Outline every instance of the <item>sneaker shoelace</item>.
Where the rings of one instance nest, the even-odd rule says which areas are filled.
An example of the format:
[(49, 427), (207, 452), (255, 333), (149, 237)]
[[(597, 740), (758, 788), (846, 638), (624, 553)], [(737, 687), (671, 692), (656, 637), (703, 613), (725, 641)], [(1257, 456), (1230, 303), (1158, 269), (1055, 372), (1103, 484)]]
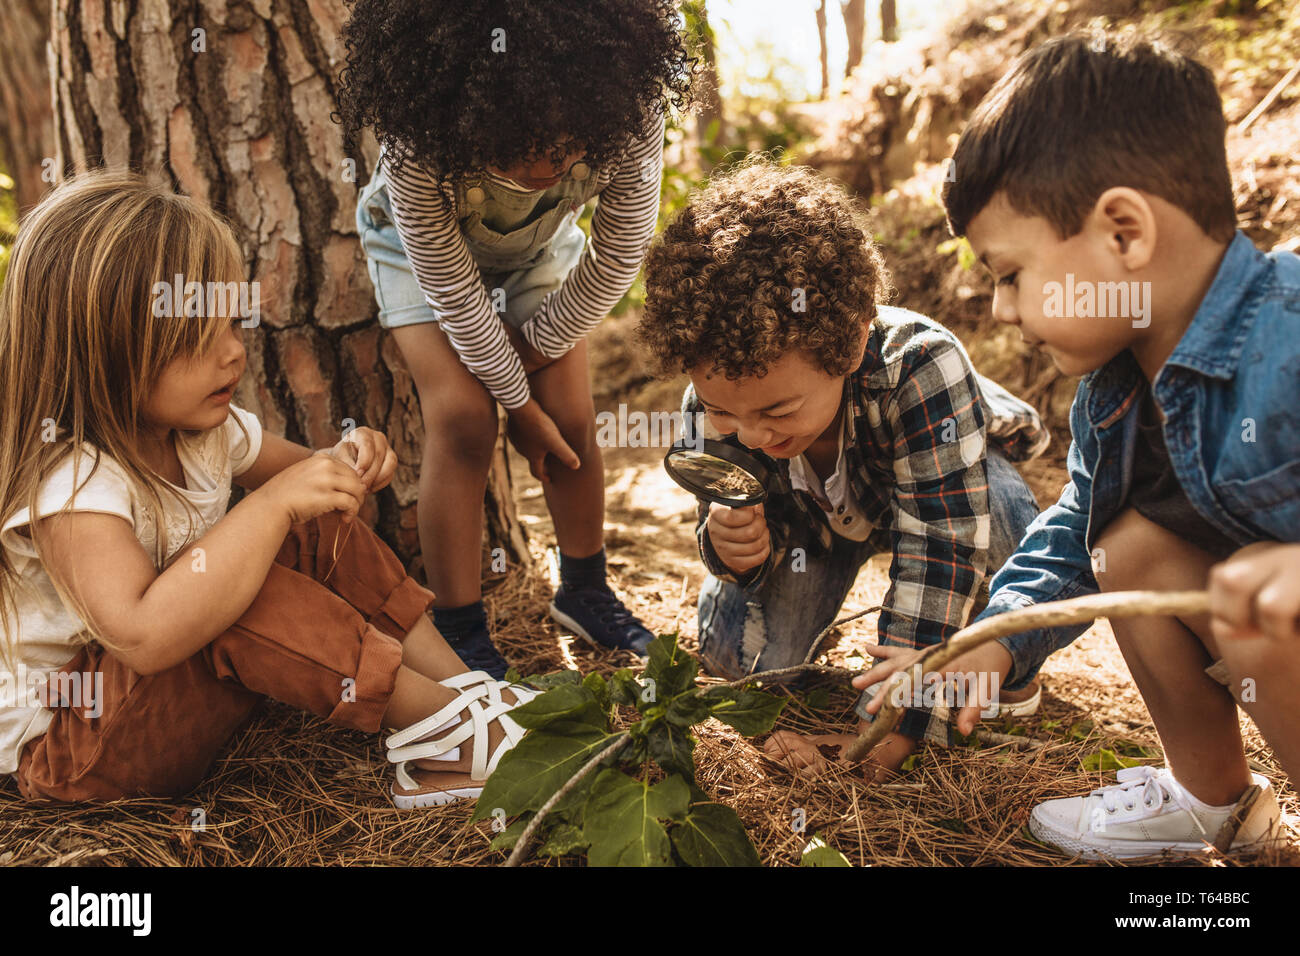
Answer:
[(1140, 766), (1118, 770), (1116, 784), (1094, 790), (1091, 795), (1100, 797), (1106, 813), (1113, 814), (1121, 808), (1131, 811), (1136, 809), (1138, 799), (1148, 811), (1153, 811), (1162, 805), (1171, 802), (1187, 812), (1203, 835), (1208, 835), (1197, 814), (1186, 791), (1165, 768), (1156, 769), (1149, 766)]

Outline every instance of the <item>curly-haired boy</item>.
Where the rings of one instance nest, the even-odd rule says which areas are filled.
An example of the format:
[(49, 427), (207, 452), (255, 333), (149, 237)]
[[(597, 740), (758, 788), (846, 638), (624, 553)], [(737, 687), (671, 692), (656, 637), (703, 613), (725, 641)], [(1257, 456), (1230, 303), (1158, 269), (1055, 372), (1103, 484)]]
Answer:
[[(842, 190), (812, 170), (759, 160), (714, 177), (653, 243), (646, 264), (647, 306), (637, 334), (664, 373), (688, 373), (683, 415), (707, 414), (704, 433), (750, 449), (789, 486), (753, 508), (730, 509), (700, 502), (697, 531), (701, 557), (710, 573), (699, 599), (700, 653), (708, 672), (729, 678), (804, 663), (816, 653), (815, 638), (834, 619), (861, 566), (876, 552), (891, 554), (891, 582), (878, 623), (881, 658), (941, 641), (967, 622), (991, 559), (995, 567), (1013, 551), (1037, 505), (1010, 459), (1027, 460), (1045, 447), (1047, 435), (1033, 410), (975, 372), (959, 341), (940, 325), (914, 312), (877, 304), (888, 292), (887, 274), (851, 200)], [(867, 760), (870, 775), (897, 768), (921, 739), (949, 743), (944, 708), (909, 708), (899, 728)], [(797, 766), (820, 765), (820, 746), (842, 745), (855, 736), (847, 733), (807, 738), (780, 731), (767, 744), (768, 752)]]

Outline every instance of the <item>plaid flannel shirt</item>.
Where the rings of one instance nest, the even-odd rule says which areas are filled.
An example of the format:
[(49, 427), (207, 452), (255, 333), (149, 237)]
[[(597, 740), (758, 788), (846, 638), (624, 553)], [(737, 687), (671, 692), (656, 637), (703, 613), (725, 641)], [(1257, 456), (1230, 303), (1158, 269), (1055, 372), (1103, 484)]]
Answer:
[[(990, 517), (985, 459), (986, 441), (991, 436), (1010, 461), (1026, 461), (1041, 453), (1051, 438), (1036, 412), (997, 384), (976, 373), (962, 345), (950, 331), (926, 317), (904, 309), (882, 306), (870, 329), (861, 365), (844, 380), (849, 425), (845, 451), (850, 489), (873, 527), (879, 550), (891, 553), (890, 582), (877, 623), (879, 638), (886, 645), (920, 648), (941, 642), (965, 625), (985, 577)], [(764, 564), (739, 578), (719, 560), (705, 531), (709, 503), (699, 500), (696, 534), (702, 560), (712, 575), (756, 592), (774, 566), (785, 559), (791, 529), (796, 523), (813, 528), (810, 553), (828, 554), (833, 534), (825, 513), (808, 492), (793, 490), (789, 484), (789, 462), (746, 447), (786, 482), (764, 505), (772, 549)], [(945, 746), (950, 742), (947, 709), (907, 708), (898, 731)], [(691, 422), (703, 409), (690, 385), (683, 396), (682, 410)], [(700, 433), (742, 447), (735, 435), (723, 436), (705, 420)]]

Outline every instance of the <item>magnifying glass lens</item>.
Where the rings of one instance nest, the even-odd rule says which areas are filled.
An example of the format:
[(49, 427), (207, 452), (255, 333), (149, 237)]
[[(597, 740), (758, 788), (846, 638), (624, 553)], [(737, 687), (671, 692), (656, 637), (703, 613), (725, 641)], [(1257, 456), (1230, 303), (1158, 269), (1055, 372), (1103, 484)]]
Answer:
[(672, 455), (672, 469), (677, 477), (698, 489), (728, 500), (746, 501), (762, 494), (763, 486), (756, 478), (740, 466), (707, 453), (690, 450), (679, 450)]

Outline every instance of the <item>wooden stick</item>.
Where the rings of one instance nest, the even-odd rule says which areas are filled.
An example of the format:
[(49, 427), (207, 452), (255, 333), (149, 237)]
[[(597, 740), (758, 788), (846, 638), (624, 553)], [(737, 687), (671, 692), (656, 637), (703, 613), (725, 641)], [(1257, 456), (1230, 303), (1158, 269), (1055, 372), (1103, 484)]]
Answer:
[(846, 749), (843, 758), (854, 762), (862, 759), (895, 728), (902, 714), (903, 706), (894, 701), (910, 699), (925, 673), (941, 673), (952, 660), (992, 640), (1030, 630), (1090, 622), (1100, 617), (1123, 618), (1142, 616), (1188, 616), (1206, 613), (1209, 609), (1208, 593), (1201, 591), (1183, 592), (1129, 591), (1095, 594), (1061, 601), (1049, 602), (1013, 610), (981, 620), (959, 631), (944, 643), (930, 647), (906, 670), (894, 673), (887, 681), (885, 701), (868, 730)]
[(534, 835), (541, 823), (557, 803), (567, 794), (586, 776), (606, 759), (614, 755), (630, 742), (631, 737), (624, 731), (611, 743), (591, 758), (554, 794), (545, 802), (528, 824), (516, 842), (512, 852), (503, 866), (514, 867), (519, 865), (527, 858)]
[(1263, 791), (1258, 785), (1252, 782), (1237, 802), (1233, 811), (1224, 822), (1216, 835), (1213, 845), (1218, 852), (1225, 854), (1230, 850), (1232, 844), (1254, 805), (1262, 795)]
[(1250, 112), (1239, 124), (1238, 129), (1241, 133), (1245, 133), (1254, 122), (1270, 108), (1273, 103), (1280, 95), (1300, 73), (1300, 62), (1297, 62), (1291, 69)]

